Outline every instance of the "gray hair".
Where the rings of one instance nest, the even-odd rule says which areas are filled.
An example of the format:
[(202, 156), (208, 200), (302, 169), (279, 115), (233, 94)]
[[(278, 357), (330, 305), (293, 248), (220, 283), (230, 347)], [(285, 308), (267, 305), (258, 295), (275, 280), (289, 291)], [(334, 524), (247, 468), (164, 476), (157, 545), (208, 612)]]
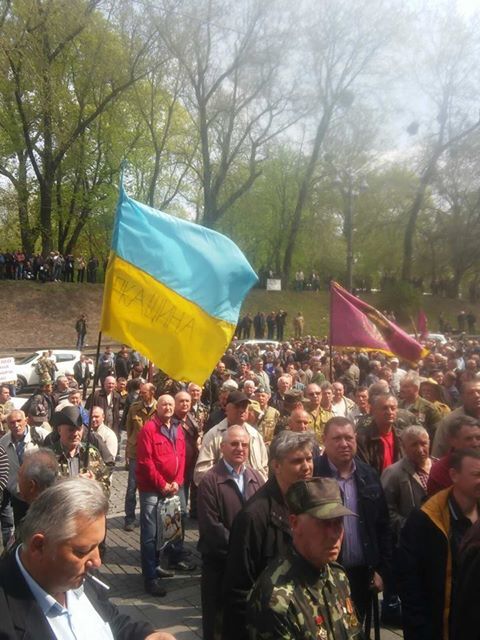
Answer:
[(63, 480), (43, 491), (30, 507), (22, 523), (22, 537), (27, 544), (35, 534), (42, 533), (52, 543), (56, 544), (76, 536), (76, 519), (81, 516), (91, 521), (106, 515), (108, 510), (108, 500), (98, 482), (89, 479), (76, 477)]
[(17, 413), (21, 415), (21, 419), (24, 420), (26, 419), (26, 415), (24, 411), (21, 409), (13, 409), (7, 414), (6, 419), (7, 424), (8, 424), (12, 415), (12, 414)]
[(372, 404), (378, 396), (392, 395), (388, 388), (388, 383), (384, 380), (371, 384), (368, 388), (369, 403)]
[(414, 373), (409, 373), (400, 381), (400, 385), (405, 384), (414, 386), (419, 387), (420, 385), (420, 377), (418, 374)]
[(287, 454), (295, 450), (307, 448), (313, 450), (315, 443), (315, 435), (311, 432), (294, 432), (287, 430), (285, 430), (273, 438), (269, 448), (270, 460), (280, 460), (286, 457)]
[(233, 430), (239, 430), (241, 431), (248, 436), (250, 440), (250, 436), (246, 428), (242, 425), (231, 425), (223, 432), (221, 441), (222, 443), (226, 442), (229, 436)]
[(369, 401), (371, 405), (371, 406), (376, 407), (379, 402), (381, 401), (385, 401), (391, 398), (393, 398), (397, 403), (398, 405), (398, 401), (394, 394), (389, 392), (385, 393), (382, 393), (374, 394), (372, 398), (370, 396), (370, 388), (369, 391)]
[(57, 479), (59, 470), (59, 465), (56, 457), (51, 449), (43, 448), (36, 450), (32, 450), (25, 452), (22, 465), (23, 475), (26, 480), (35, 482), (40, 492), (55, 484)]
[(400, 432), (400, 437), (403, 443), (404, 442), (411, 438), (425, 437), (425, 436), (429, 437), (428, 431), (423, 427), (419, 425), (410, 425)]
[(327, 390), (333, 390), (333, 388), (332, 384), (328, 381), (325, 381), (321, 383), (320, 388), (322, 391)]

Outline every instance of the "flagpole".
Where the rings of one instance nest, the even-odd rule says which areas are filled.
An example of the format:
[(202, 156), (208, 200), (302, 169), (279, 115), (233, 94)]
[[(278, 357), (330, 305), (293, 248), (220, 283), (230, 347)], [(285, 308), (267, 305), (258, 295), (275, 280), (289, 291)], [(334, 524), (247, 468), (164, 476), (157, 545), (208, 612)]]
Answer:
[(99, 366), (98, 366), (100, 350), (101, 346), (102, 332), (99, 330), (97, 345), (97, 347), (94, 365), (94, 376), (93, 380), (92, 401), (89, 410), (89, 423), (87, 429), (87, 444), (86, 449), (84, 470), (87, 471), (88, 470), (89, 460), (90, 440), (92, 424), (92, 417), (94, 402), (94, 395), (98, 381), (99, 375)]

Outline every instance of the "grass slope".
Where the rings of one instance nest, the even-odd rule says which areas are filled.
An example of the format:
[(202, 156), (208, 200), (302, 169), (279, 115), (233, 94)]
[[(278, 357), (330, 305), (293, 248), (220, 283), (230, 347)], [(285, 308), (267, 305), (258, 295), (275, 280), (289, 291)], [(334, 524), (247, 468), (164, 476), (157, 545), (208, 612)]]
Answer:
[[(96, 344), (101, 313), (103, 285), (67, 283), (48, 283), (0, 281), (0, 294), (2, 302), (2, 325), (0, 350), (4, 353), (11, 349), (28, 347), (47, 348), (74, 347), (76, 338), (74, 324), (80, 313), (86, 313), (88, 320), (87, 342), (91, 346)], [(297, 293), (293, 291), (271, 292), (254, 289), (248, 296), (242, 309), (242, 314), (249, 312), (253, 315), (260, 309), (267, 313), (282, 308), (288, 312), (286, 337), (293, 334), (293, 318), (299, 310), (304, 313), (306, 333), (322, 336), (328, 334), (328, 292), (305, 292)], [(479, 319), (480, 327), (480, 305), (471, 305), (455, 300), (448, 300), (431, 296), (424, 296), (425, 308), (431, 331), (438, 331), (438, 314), (443, 310), (446, 318), (456, 327), (456, 317), (461, 309), (472, 309)], [(378, 295), (372, 294), (365, 297), (366, 301), (375, 306), (378, 302)], [(412, 327), (406, 327), (409, 332)]]

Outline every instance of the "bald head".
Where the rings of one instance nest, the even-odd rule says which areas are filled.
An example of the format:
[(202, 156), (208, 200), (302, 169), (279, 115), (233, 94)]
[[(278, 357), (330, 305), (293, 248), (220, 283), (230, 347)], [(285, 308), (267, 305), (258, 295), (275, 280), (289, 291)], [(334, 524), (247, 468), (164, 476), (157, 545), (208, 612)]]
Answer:
[(158, 417), (162, 420), (162, 422), (169, 425), (174, 412), (175, 402), (174, 398), (168, 394), (164, 394), (159, 397), (157, 403), (157, 413)]
[(297, 432), (301, 432), (308, 431), (310, 422), (310, 415), (303, 409), (300, 408), (293, 410), (289, 418), (288, 424), (288, 428), (292, 431)]
[(175, 413), (179, 418), (184, 419), (190, 410), (191, 408), (191, 397), (189, 393), (185, 391), (179, 391), (175, 396)]

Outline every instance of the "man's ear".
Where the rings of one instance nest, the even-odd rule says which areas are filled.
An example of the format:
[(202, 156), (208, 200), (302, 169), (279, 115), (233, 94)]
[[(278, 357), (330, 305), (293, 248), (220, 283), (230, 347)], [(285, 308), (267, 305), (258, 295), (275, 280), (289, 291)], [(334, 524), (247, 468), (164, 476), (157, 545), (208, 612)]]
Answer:
[(46, 544), (46, 540), (44, 534), (39, 532), (39, 533), (34, 534), (30, 540), (27, 545), (28, 550), (31, 555), (35, 555), (37, 557), (43, 556), (45, 552)]

